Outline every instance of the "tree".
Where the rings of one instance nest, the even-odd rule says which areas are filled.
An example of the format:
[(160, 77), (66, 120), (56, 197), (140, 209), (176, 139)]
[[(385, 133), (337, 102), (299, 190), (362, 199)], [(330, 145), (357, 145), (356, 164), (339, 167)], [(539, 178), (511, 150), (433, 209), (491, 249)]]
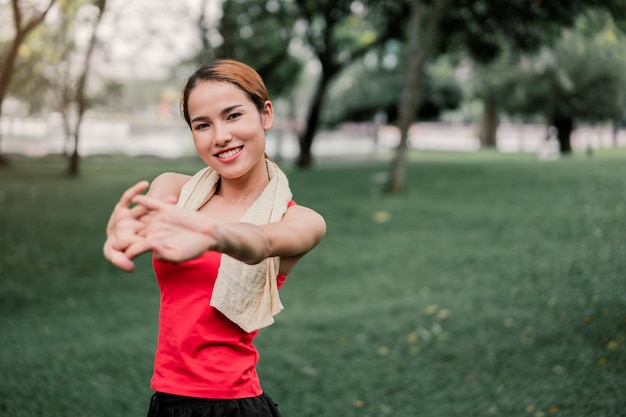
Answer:
[(409, 128), (415, 117), (417, 102), (417, 98), (420, 94), (423, 75), (423, 68), (438, 34), (440, 22), (447, 5), (447, 0), (435, 0), (430, 13), (427, 27), (425, 31), (420, 30), (424, 6), (421, 0), (411, 0), (408, 40), (409, 44), (408, 62), (404, 89), (400, 99), (398, 124), (400, 129), (400, 142), (397, 148), (395, 156), (391, 166), (391, 171), (388, 186), (388, 191), (397, 192), (403, 189), (406, 175), (406, 154)]
[[(294, 86), (303, 64), (299, 59), (290, 53), (290, 46), (295, 36), (295, 24), (298, 17), (297, 10), (291, 1), (277, 0), (269, 2), (265, 0), (225, 0), (222, 5), (223, 13), (218, 26), (218, 31), (222, 38), (221, 45), (215, 45), (208, 39), (203, 42), (204, 47), (200, 54), (199, 61), (214, 56), (237, 59), (254, 67), (264, 80), (270, 92), (276, 97), (288, 94)], [(200, 30), (206, 33), (209, 29), (206, 25)]]
[(626, 37), (619, 31), (610, 15), (596, 10), (580, 16), (574, 28), (563, 30), (562, 35), (553, 48), (545, 48), (536, 55), (525, 57), (519, 62), (515, 77), (505, 88), (512, 94), (507, 107), (509, 111), (525, 114), (542, 114), (551, 126), (556, 127), (561, 154), (569, 154), (572, 150), (570, 137), (577, 120), (594, 121), (613, 121), (620, 120), (626, 107)]
[[(49, 0), (42, 10), (37, 10), (35, 6), (29, 5), (30, 12), (24, 12), (27, 2), (23, 0), (11, 0), (11, 6), (13, 14), (13, 21), (14, 31), (13, 38), (9, 41), (8, 49), (1, 54), (2, 62), (0, 69), (0, 118), (2, 115), (2, 106), (14, 73), (15, 63), (18, 57), (18, 50), (32, 31), (43, 22), (46, 16), (57, 0)], [(7, 159), (0, 153), (0, 166), (8, 163)], [(0, 145), (2, 139), (0, 131)]]
[(10, 94), (28, 106), (28, 115), (34, 115), (49, 111), (56, 111), (61, 115), (65, 136), (65, 141), (63, 150), (65, 155), (70, 151), (72, 144), (72, 126), (70, 120), (71, 110), (74, 105), (75, 91), (77, 80), (77, 74), (76, 63), (81, 55), (76, 38), (77, 28), (83, 26), (85, 20), (80, 10), (86, 3), (82, 0), (59, 2), (54, 18), (48, 20), (33, 31), (23, 46), (19, 59), (16, 64), (17, 70), (9, 89)]
[[(462, 45), (475, 61), (481, 89), (476, 95), (483, 100), (484, 112), (480, 129), (480, 135), (482, 146), (495, 146), (496, 134), (500, 104), (505, 97), (498, 96), (510, 70), (503, 66), (513, 63), (523, 54), (528, 54), (544, 46), (553, 45), (560, 35), (561, 29), (572, 25), (575, 18), (590, 8), (601, 7), (611, 12), (621, 25), (626, 26), (626, 10), (623, 0), (583, 0), (571, 1), (555, 0), (548, 2), (486, 1), (458, 0), (456, 4), (463, 5), (450, 11), (444, 35), (448, 45)], [(504, 52), (506, 59), (499, 59)]]
[[(79, 158), (78, 147), (80, 139), (80, 131), (85, 113), (93, 101), (87, 90), (87, 84), (91, 69), (91, 59), (97, 43), (97, 31), (106, 8), (107, 0), (66, 0), (58, 3), (57, 12), (54, 17), (34, 31), (25, 44), (27, 52), (22, 54), (18, 64), (19, 72), (16, 76), (16, 83), (11, 86), (11, 93), (30, 105), (31, 111), (52, 110), (60, 113), (65, 134), (65, 142), (64, 150), (68, 157), (68, 172), (72, 177), (79, 174)], [(89, 33), (86, 44), (80, 45), (77, 41), (77, 33)]]
[[(600, 4), (616, 8), (622, 17), (625, 12), (619, 5), (623, 0), (604, 1), (600, 0), (562, 0), (521, 2), (516, 0), (454, 0), (442, 15), (441, 25), (433, 25), (433, 34), (423, 37), (433, 44), (423, 43), (413, 52), (429, 56), (418, 48), (429, 48), (433, 51), (434, 56), (445, 51), (460, 50), (466, 51), (475, 60), (482, 63), (490, 62), (499, 56), (502, 51), (513, 47), (519, 51), (531, 51), (557, 36), (561, 28), (571, 24), (575, 16), (591, 5)], [(403, 187), (403, 168), (406, 150), (402, 140), (391, 168), (391, 182), (388, 190), (397, 191)], [(412, 0), (413, 4), (411, 16), (412, 22), (425, 22), (428, 11), (436, 8), (437, 0), (419, 2)], [(407, 71), (407, 90), (410, 82), (416, 82), (419, 89), (419, 79), (426, 59), (420, 61), (416, 56), (412, 62), (416, 66)], [(401, 123), (401, 138), (405, 137), (410, 124), (405, 121)], [(401, 15), (395, 20), (399, 26), (408, 25)], [(418, 42), (409, 37), (407, 42)], [(494, 116), (485, 120), (498, 120)], [(411, 23), (408, 28), (414, 27), (416, 23)], [(403, 102), (408, 102), (408, 98), (404, 97)], [(411, 75), (415, 70), (418, 74)]]
[(70, 175), (74, 176), (78, 175), (79, 167), (79, 157), (78, 148), (80, 136), (80, 129), (85, 112), (89, 106), (89, 102), (86, 93), (86, 87), (91, 65), (91, 58), (97, 43), (97, 31), (105, 11), (107, 0), (94, 0), (94, 4), (97, 9), (93, 22), (92, 29), (79, 74), (76, 87), (74, 94), (74, 101), (76, 105), (76, 120), (73, 129), (74, 144), (73, 150), (70, 156), (68, 171)]
[[(322, 125), (333, 126), (345, 121), (368, 122), (374, 120), (382, 114), (387, 123), (397, 123), (399, 111), (398, 99), (404, 87), (403, 75), (406, 67), (406, 51), (397, 51), (405, 48), (401, 42), (390, 42), (379, 50), (370, 52), (362, 61), (356, 62), (339, 75), (330, 90), (327, 102), (324, 107), (322, 117)], [(425, 66), (422, 92), (418, 98), (417, 113), (413, 116), (417, 120), (434, 120), (439, 118), (444, 111), (458, 108), (463, 100), (463, 89), (455, 73), (457, 63), (455, 58), (449, 55), (445, 55)]]
[(312, 163), (311, 149), (320, 119), (322, 108), (329, 84), (343, 69), (392, 37), (396, 29), (390, 11), (397, 7), (399, 3), (391, 1), (310, 0), (295, 0), (306, 24), (304, 38), (321, 65), (321, 72), (311, 100), (304, 130), (299, 136), (300, 153), (297, 162), (298, 168), (308, 168)]

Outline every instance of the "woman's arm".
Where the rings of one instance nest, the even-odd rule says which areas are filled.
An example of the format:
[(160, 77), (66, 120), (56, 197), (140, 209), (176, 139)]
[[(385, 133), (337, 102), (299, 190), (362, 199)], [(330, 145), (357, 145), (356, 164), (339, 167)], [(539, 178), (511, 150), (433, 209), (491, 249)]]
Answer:
[(213, 250), (221, 252), (249, 264), (256, 264), (268, 257), (278, 256), (283, 257), (296, 257), (305, 254), (320, 242), (326, 231), (326, 225), (322, 217), (313, 210), (296, 205), (289, 208), (281, 221), (264, 225), (256, 225), (245, 223), (221, 223), (200, 212), (189, 211), (150, 197), (140, 195), (133, 197), (133, 202), (144, 207), (149, 213), (147, 223), (145, 240), (137, 242), (125, 251), (126, 256), (131, 258), (151, 249), (157, 257), (174, 262), (180, 262), (197, 257), (207, 250)]
[(216, 225), (214, 234), (219, 246), (218, 250), (249, 264), (256, 264), (269, 257), (291, 257), (300, 256), (310, 251), (322, 240), (326, 231), (326, 225), (323, 217), (313, 210), (302, 206), (295, 205), (290, 207), (280, 221), (263, 225), (255, 225), (244, 223), (228, 223)]

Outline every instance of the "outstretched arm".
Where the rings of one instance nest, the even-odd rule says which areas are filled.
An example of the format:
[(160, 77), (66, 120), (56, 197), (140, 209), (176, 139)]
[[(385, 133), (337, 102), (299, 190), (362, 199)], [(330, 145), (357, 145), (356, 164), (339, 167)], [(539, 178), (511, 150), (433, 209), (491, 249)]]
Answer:
[(281, 221), (264, 225), (256, 225), (245, 223), (223, 223), (215, 221), (205, 214), (180, 208), (147, 196), (138, 195), (133, 198), (133, 202), (142, 207), (149, 213), (146, 219), (146, 237), (127, 248), (125, 255), (131, 259), (141, 253), (151, 249), (157, 257), (174, 262), (180, 262), (197, 257), (207, 250), (213, 250), (221, 252), (249, 264), (255, 264), (268, 257), (278, 256), (283, 257), (295, 257), (304, 255), (320, 242), (326, 231), (326, 226), (322, 216), (310, 209), (297, 205), (289, 208)]

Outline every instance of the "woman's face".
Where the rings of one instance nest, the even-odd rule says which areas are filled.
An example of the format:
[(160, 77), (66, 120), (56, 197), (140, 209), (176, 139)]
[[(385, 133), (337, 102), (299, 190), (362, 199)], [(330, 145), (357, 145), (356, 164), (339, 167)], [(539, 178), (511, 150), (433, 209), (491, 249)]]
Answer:
[(190, 118), (190, 124), (196, 149), (202, 160), (218, 172), (222, 177), (232, 179), (239, 178), (251, 173), (256, 174), (256, 169), (265, 169), (264, 157), (265, 145), (265, 133), (271, 126), (273, 119), (273, 110), (271, 102), (266, 101), (262, 113), (241, 89), (232, 84), (224, 82), (205, 81), (196, 85), (190, 93), (187, 105)]

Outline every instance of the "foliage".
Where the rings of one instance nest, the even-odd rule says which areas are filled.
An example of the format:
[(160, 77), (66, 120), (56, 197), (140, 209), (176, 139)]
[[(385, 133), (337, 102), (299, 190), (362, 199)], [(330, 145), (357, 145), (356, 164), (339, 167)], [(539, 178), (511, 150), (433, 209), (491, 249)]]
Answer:
[(295, 84), (303, 62), (289, 52), (294, 39), (297, 11), (292, 1), (278, 0), (267, 1), (263, 0), (225, 0), (222, 5), (223, 13), (218, 26), (218, 30), (222, 38), (222, 45), (212, 46), (213, 52), (201, 51), (202, 55), (213, 54), (218, 57), (236, 59), (249, 64), (258, 71), (275, 97), (288, 94)]
[[(49, 0), (42, 10), (38, 9), (41, 4), (34, 4), (29, 1), (11, 0), (10, 5), (13, 25), (11, 29), (7, 30), (7, 21), (4, 19), (0, 19), (4, 29), (0, 34), (0, 117), (2, 114), (3, 104), (15, 73), (15, 66), (20, 47), (23, 45), (28, 35), (41, 24), (54, 4), (56, 0)], [(8, 165), (8, 160), (0, 153), (0, 166), (4, 166)], [(0, 4), (0, 10), (5, 8), (5, 4)], [(0, 143), (1, 145), (2, 132), (0, 132)], [(4, 38), (9, 32), (8, 40)]]
[(614, 5), (607, 4), (606, 0), (562, 0), (540, 1), (498, 0), (454, 0), (449, 9), (442, 27), (442, 44), (449, 48), (466, 50), (478, 62), (487, 63), (508, 49), (524, 52), (532, 52), (559, 36), (561, 28), (570, 26), (575, 18), (589, 8), (597, 5), (614, 7), (616, 12), (623, 13), (623, 4), (618, 7), (620, 0), (614, 1)]
[[(9, 24), (9, 20), (5, 18), (1, 20), (5, 27), (13, 26), (8, 30), (4, 30), (0, 35), (2, 37), (0, 41), (0, 56), (2, 64), (0, 75), (0, 106), (6, 96), (15, 72), (15, 67), (19, 52), (28, 36), (38, 27), (42, 24), (45, 18), (57, 0), (49, 0), (40, 11), (41, 4), (34, 4), (29, 1), (11, 0), (10, 7), (0, 3), (0, 8), (8, 15), (12, 15), (12, 19)], [(9, 7), (12, 11), (8, 12)]]
[(388, 10), (389, 1), (359, 1), (343, 0), (339, 1), (327, 0), (320, 1), (304, 0), (295, 0), (305, 23), (304, 38), (320, 65), (319, 78), (311, 99), (306, 120), (306, 126), (299, 136), (300, 154), (297, 163), (300, 168), (308, 168), (312, 162), (311, 149), (321, 116), (321, 112), (326, 100), (327, 90), (331, 82), (346, 68), (377, 47), (385, 43), (397, 29), (390, 14), (383, 12)]
[(20, 49), (17, 64), (17, 68), (14, 80), (9, 89), (10, 93), (28, 105), (30, 114), (38, 114), (42, 111), (57, 111), (71, 102), (71, 87), (76, 83), (76, 77), (72, 72), (72, 68), (75, 64), (72, 59), (78, 48), (76, 40), (75, 32), (80, 20), (76, 18), (83, 1), (66, 1), (57, 3), (55, 19), (49, 19), (42, 25), (32, 32)]
[[(324, 117), (326, 122), (332, 124), (348, 121), (372, 121), (378, 113), (384, 113), (388, 122), (393, 123), (397, 122), (399, 104), (398, 99), (403, 88), (405, 61), (396, 62), (402, 58), (385, 50), (392, 48), (395, 43), (389, 43), (383, 52), (370, 54), (361, 62), (354, 64), (343, 73), (333, 85), (324, 108)], [(463, 97), (461, 85), (455, 74), (455, 67), (450, 55), (445, 55), (428, 64), (418, 107), (418, 112), (415, 116), (415, 120), (436, 120), (443, 111), (455, 109), (461, 104)]]
[(565, 30), (553, 49), (544, 48), (539, 54), (524, 58), (505, 86), (506, 90), (512, 92), (508, 106), (509, 110), (529, 114), (542, 114), (549, 120), (560, 117), (591, 121), (603, 121), (621, 118), (626, 106), (626, 38), (615, 26), (608, 15), (600, 13), (580, 17), (575, 28)]
[[(416, 186), (394, 195), (382, 194), (377, 180), (386, 168), (380, 164), (317, 167), (315, 171), (288, 171), (297, 202), (315, 208), (325, 216), (329, 227), (325, 240), (298, 265), (281, 291), (286, 310), (257, 339), (262, 384), (286, 416), (460, 416), (557, 417), (619, 416), (626, 407), (626, 326), (624, 321), (626, 252), (625, 151), (597, 151), (591, 159), (578, 155), (547, 164), (528, 157), (482, 152), (472, 154), (412, 153), (407, 177)], [(52, 158), (15, 161), (13, 170), (0, 173), (0, 328), (3, 334), (0, 355), (0, 413), (11, 417), (112, 416), (144, 416), (150, 399), (149, 382), (156, 338), (158, 295), (149, 257), (141, 258), (132, 276), (118, 271), (102, 259), (103, 232), (111, 207), (129, 184), (165, 170), (194, 173), (200, 161), (101, 157), (84, 159), (81, 179), (62, 177), (63, 160)]]
[[(43, 110), (57, 112), (62, 117), (67, 143), (65, 148), (73, 150), (69, 170), (71, 176), (78, 173), (78, 156), (77, 152), (80, 126), (83, 115), (93, 105), (94, 97), (87, 91), (87, 81), (90, 71), (90, 60), (97, 41), (97, 28), (106, 7), (106, 0), (67, 0), (58, 2), (54, 15), (32, 32), (20, 49), (15, 79), (10, 90), (12, 94), (30, 105), (30, 113), (37, 113)], [(86, 42), (79, 42), (80, 34), (84, 34), (87, 30), (91, 32)]]

